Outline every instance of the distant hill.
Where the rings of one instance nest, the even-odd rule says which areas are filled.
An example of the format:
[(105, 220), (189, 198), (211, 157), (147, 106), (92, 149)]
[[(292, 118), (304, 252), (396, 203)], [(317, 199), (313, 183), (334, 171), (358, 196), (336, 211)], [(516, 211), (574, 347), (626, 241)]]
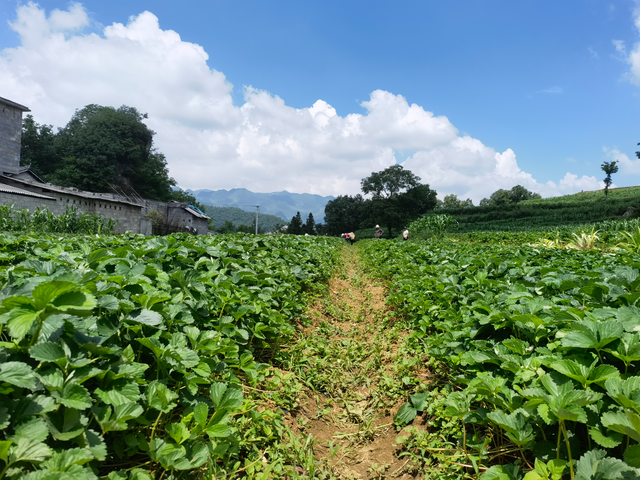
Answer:
[(479, 206), (467, 208), (439, 209), (433, 213), (447, 213), (453, 215), (459, 224), (458, 232), (526, 230), (581, 224), (585, 224), (640, 216), (640, 186), (609, 189), (609, 194), (606, 198), (603, 190), (589, 191), (558, 197), (522, 201), (516, 204), (501, 206)]
[[(255, 212), (249, 212), (236, 207), (221, 207), (205, 206), (207, 215), (213, 218), (213, 224), (217, 227), (222, 227), (226, 221), (232, 222), (235, 227), (243, 225), (255, 226), (255, 220), (256, 216)], [(266, 232), (270, 232), (274, 230), (279, 226), (285, 225), (286, 221), (281, 217), (260, 212), (258, 219), (258, 226)]]
[(323, 196), (311, 194), (298, 194), (285, 191), (270, 193), (255, 193), (243, 188), (227, 190), (187, 190), (194, 195), (199, 203), (219, 207), (237, 207), (248, 212), (255, 211), (255, 206), (259, 205), (261, 214), (269, 214), (277, 216), (288, 222), (299, 211), (304, 222), (311, 212), (316, 222), (320, 223), (324, 222), (324, 209), (328, 201), (336, 198), (332, 196)]

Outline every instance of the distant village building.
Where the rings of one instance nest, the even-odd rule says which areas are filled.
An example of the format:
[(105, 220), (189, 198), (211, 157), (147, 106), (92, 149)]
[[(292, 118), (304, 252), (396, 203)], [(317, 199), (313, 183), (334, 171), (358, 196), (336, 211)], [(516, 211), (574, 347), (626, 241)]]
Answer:
[(27, 167), (20, 167), (20, 155), (22, 124), (22, 113), (31, 111), (26, 107), (0, 96), (0, 204), (14, 203), (18, 208), (32, 210), (45, 207), (55, 215), (65, 214), (67, 207), (74, 207), (80, 212), (95, 213), (117, 221), (116, 233), (123, 233), (127, 231), (148, 235), (181, 232), (190, 232), (196, 234), (207, 234), (209, 217), (198, 209), (188, 204), (175, 202), (160, 202), (113, 193), (96, 193), (83, 191), (73, 188), (56, 186), (46, 182)]

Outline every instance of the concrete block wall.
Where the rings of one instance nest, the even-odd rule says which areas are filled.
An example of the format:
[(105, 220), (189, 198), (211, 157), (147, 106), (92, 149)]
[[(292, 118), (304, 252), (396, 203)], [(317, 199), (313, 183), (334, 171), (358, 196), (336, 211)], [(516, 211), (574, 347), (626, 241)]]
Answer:
[(22, 111), (18, 108), (6, 104), (0, 101), (0, 170), (11, 173), (15, 173), (19, 170), (20, 162), (21, 132), (22, 126)]
[[(74, 207), (80, 212), (96, 213), (108, 218), (112, 218), (118, 222), (115, 229), (115, 233), (122, 233), (129, 231), (136, 233), (141, 232), (141, 223), (143, 219), (141, 213), (142, 207), (97, 199), (84, 198), (57, 192), (52, 192), (39, 188), (30, 186), (29, 190), (54, 198), (56, 200), (50, 200), (23, 195), (0, 192), (0, 204), (14, 203), (17, 208), (33, 211), (37, 208), (48, 208), (54, 215), (60, 215), (66, 212), (67, 207)], [(26, 190), (25, 185), (20, 185)]]

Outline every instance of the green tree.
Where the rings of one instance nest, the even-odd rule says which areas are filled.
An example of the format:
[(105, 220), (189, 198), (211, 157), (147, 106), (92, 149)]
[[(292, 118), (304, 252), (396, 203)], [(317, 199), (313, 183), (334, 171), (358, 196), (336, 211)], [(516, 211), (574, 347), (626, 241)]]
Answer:
[(605, 162), (601, 165), (601, 169), (605, 172), (606, 176), (603, 181), (605, 185), (605, 196), (608, 197), (608, 192), (609, 188), (612, 183), (612, 178), (611, 180), (611, 175), (618, 172), (618, 161), (612, 161), (610, 162)]
[(462, 200), (458, 198), (456, 194), (451, 194), (444, 197), (443, 201), (438, 201), (437, 207), (440, 208), (450, 209), (451, 208), (466, 208), (473, 207), (473, 203), (471, 199)]
[(316, 235), (316, 226), (314, 218), (312, 213), (309, 213), (309, 215), (302, 229), (304, 234), (312, 235)]
[(56, 134), (55, 148), (58, 155), (63, 159), (58, 168), (47, 176), (47, 180), (58, 185), (74, 187), (84, 190), (98, 192), (111, 192), (114, 188), (127, 194), (138, 194), (144, 198), (166, 201), (172, 199), (172, 187), (177, 183), (168, 174), (167, 164), (165, 156), (153, 148), (153, 132), (142, 122), (147, 118), (146, 114), (141, 114), (134, 107), (123, 106), (117, 109), (93, 104), (76, 111), (67, 125)]
[(362, 192), (373, 196), (364, 202), (363, 211), (364, 222), (360, 223), (362, 227), (371, 227), (377, 224), (385, 226), (388, 237), (392, 239), (394, 231), (435, 207), (437, 203), (436, 192), (430, 189), (428, 185), (419, 184), (421, 178), (399, 165), (394, 165), (381, 172), (375, 172), (361, 181)]
[(528, 190), (524, 187), (520, 185), (515, 185), (509, 192), (509, 198), (512, 203), (518, 203), (525, 200), (538, 199), (542, 197), (538, 194)]
[(402, 191), (406, 191), (419, 185), (420, 178), (409, 171), (404, 169), (401, 165), (394, 165), (380, 172), (374, 172), (368, 177), (361, 180), (361, 188), (364, 194), (371, 194), (373, 199), (389, 199), (399, 195)]
[(299, 210), (296, 215), (292, 218), (288, 226), (287, 232), (288, 234), (292, 234), (299, 235), (303, 233), (303, 226), (300, 213)]
[(525, 200), (536, 199), (542, 198), (539, 194), (530, 191), (520, 185), (516, 185), (509, 190), (499, 189), (492, 194), (489, 199), (482, 199), (479, 206), (504, 206), (518, 203)]
[(492, 194), (489, 199), (491, 205), (496, 206), (504, 206), (512, 203), (511, 197), (509, 191), (504, 189), (499, 189)]
[(359, 194), (352, 197), (347, 195), (340, 196), (328, 202), (325, 207), (324, 216), (325, 225), (324, 230), (325, 234), (334, 236), (357, 230), (360, 226), (364, 201), (363, 196)]
[(22, 126), (21, 147), (21, 165), (28, 166), (37, 174), (41, 176), (46, 176), (52, 173), (62, 165), (62, 158), (58, 155), (55, 144), (56, 140), (56, 135), (51, 125), (40, 125), (35, 122), (32, 115), (28, 114), (23, 120)]

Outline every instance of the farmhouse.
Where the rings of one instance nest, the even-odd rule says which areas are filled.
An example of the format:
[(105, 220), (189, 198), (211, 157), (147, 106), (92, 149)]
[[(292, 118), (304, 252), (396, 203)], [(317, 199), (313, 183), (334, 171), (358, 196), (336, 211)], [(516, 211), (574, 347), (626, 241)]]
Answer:
[(80, 212), (95, 213), (117, 221), (116, 233), (123, 233), (127, 231), (148, 235), (190, 231), (199, 234), (207, 234), (209, 217), (196, 208), (185, 203), (171, 202), (161, 202), (115, 193), (98, 193), (82, 191), (74, 188), (56, 186), (46, 182), (27, 167), (20, 167), (20, 155), (22, 124), (22, 113), (31, 111), (26, 107), (0, 96), (0, 204), (14, 203), (18, 208), (32, 210), (45, 207), (55, 215), (63, 214), (69, 206), (75, 208)]

